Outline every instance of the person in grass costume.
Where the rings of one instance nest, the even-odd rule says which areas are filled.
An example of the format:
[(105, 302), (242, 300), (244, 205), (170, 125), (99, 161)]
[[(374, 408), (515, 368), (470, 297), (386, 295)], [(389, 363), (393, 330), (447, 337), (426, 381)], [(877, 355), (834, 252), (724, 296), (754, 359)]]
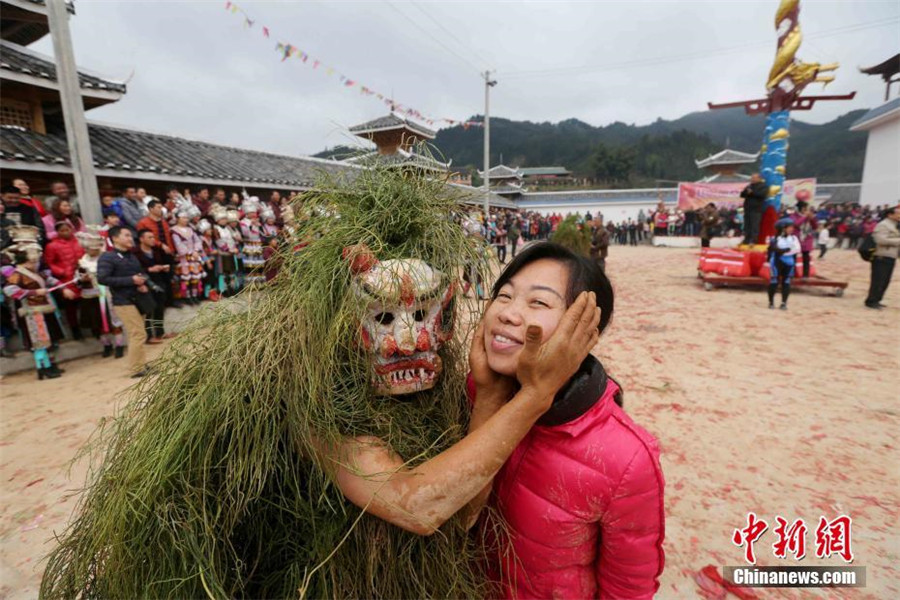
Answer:
[(478, 315), (458, 316), (456, 282), (464, 266), (483, 259), (449, 215), (456, 205), (443, 183), (385, 170), (359, 171), (351, 181), (324, 180), (302, 200), (311, 217), (298, 224), (278, 276), (263, 289), (248, 289), (233, 302), (212, 306), (154, 362), (153, 374), (139, 383), (127, 408), (103, 427), (92, 447), (106, 455), (91, 475), (72, 520), (50, 556), (40, 590), (43, 598), (272, 598), (478, 598), (492, 594), (480, 569), (483, 538), (468, 531), (493, 476), (583, 360), (596, 338), (596, 322), (586, 300), (574, 304), (559, 332), (541, 346), (541, 331), (531, 332), (520, 362), (521, 390), (489, 419), (470, 424), (465, 388), (467, 335), (453, 324), (475, 324)]

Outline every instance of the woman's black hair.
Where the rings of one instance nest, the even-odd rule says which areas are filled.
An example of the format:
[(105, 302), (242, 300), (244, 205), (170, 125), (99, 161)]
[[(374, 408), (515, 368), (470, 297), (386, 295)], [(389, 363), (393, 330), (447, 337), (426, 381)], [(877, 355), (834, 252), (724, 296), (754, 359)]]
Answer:
[(496, 298), (501, 288), (517, 273), (527, 265), (542, 259), (554, 260), (564, 265), (568, 270), (568, 288), (565, 295), (566, 305), (570, 306), (582, 291), (591, 291), (596, 294), (597, 304), (601, 309), (601, 317), (598, 329), (602, 334), (612, 317), (614, 306), (614, 294), (610, 281), (597, 263), (586, 257), (582, 256), (559, 244), (551, 242), (539, 242), (531, 245), (516, 256), (506, 267), (495, 282), (491, 294), (492, 301)]

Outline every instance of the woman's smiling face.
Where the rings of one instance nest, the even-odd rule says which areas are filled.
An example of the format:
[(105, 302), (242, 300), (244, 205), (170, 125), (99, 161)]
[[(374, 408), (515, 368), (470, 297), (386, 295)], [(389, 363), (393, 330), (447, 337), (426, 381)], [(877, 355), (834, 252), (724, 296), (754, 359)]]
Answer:
[(496, 373), (507, 376), (515, 376), (520, 353), (524, 346), (526, 329), (530, 325), (541, 325), (544, 342), (554, 333), (567, 309), (566, 294), (569, 279), (568, 270), (563, 263), (550, 259), (539, 259), (523, 267), (501, 288), (485, 314), (484, 342), (489, 366)]

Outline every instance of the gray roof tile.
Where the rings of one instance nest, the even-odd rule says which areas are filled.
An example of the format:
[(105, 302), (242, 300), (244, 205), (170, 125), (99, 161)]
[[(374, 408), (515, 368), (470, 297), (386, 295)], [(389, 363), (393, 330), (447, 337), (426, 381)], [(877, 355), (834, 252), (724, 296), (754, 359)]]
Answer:
[[(240, 182), (278, 183), (289, 186), (310, 187), (321, 171), (338, 172), (353, 168), (334, 161), (280, 155), (219, 145), (170, 136), (108, 126), (91, 123), (88, 127), (95, 164), (99, 167), (133, 173), (150, 172), (195, 176), (199, 179), (230, 179)], [(4, 126), (0, 129), (0, 159), (32, 162), (47, 161), (69, 165), (66, 137), (61, 134), (45, 135), (18, 127)]]
[[(17, 73), (35, 76), (52, 81), (57, 81), (57, 74), (56, 67), (52, 59), (38, 56), (32, 51), (18, 45), (7, 42), (3, 42), (0, 46), (0, 69)], [(105, 79), (79, 71), (79, 80), (82, 89), (92, 89), (117, 92), (124, 94), (127, 88), (124, 84)]]

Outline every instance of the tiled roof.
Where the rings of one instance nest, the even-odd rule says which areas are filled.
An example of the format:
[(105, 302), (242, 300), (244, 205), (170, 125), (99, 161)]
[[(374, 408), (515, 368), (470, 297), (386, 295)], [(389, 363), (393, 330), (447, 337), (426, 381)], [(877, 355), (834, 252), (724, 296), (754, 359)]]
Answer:
[(891, 76), (900, 72), (900, 52), (892, 57), (877, 65), (866, 68), (859, 68), (859, 71), (865, 74), (874, 75), (881, 75), (884, 80), (886, 81), (890, 80)]
[(720, 152), (700, 160), (694, 160), (697, 167), (702, 169), (712, 165), (729, 164), (751, 164), (757, 161), (759, 153), (752, 154), (729, 149)]
[(564, 167), (558, 166), (553, 166), (549, 167), (520, 168), (519, 171), (522, 176), (526, 177), (530, 176), (551, 175), (560, 175), (562, 176), (571, 175), (571, 171), (570, 171)]
[(820, 184), (816, 184), (816, 199), (826, 204), (842, 204), (847, 203), (858, 204), (860, 199), (861, 187), (861, 183), (851, 184)]
[[(89, 130), (95, 166), (99, 170), (123, 172), (140, 180), (142, 174), (212, 180), (225, 180), (247, 185), (260, 184), (277, 184), (296, 187), (310, 187), (321, 171), (337, 172), (354, 168), (336, 161), (279, 155), (219, 145), (170, 136), (90, 123)], [(66, 166), (70, 164), (67, 144), (64, 134), (45, 135), (17, 127), (3, 126), (0, 130), (0, 160)]]
[[(461, 202), (467, 204), (475, 206), (482, 206), (484, 201), (484, 188), (476, 188), (468, 185), (453, 183), (448, 183), (447, 186), (455, 191), (459, 196)], [(502, 208), (517, 209), (518, 205), (511, 200), (504, 198), (493, 193), (490, 193), (489, 202), (491, 207)]]
[(410, 120), (399, 116), (393, 113), (387, 115), (362, 124), (351, 127), (349, 131), (357, 135), (407, 128), (419, 135), (428, 139), (435, 139), (436, 132)]
[[(489, 179), (521, 178), (522, 175), (518, 168), (513, 168), (503, 165), (498, 165), (489, 169)], [(484, 175), (483, 171), (478, 171), (479, 175), (483, 177)]]
[(900, 116), (900, 95), (898, 97), (870, 110), (851, 125), (850, 130), (852, 131), (865, 130), (877, 120), (895, 112)]
[(702, 178), (699, 182), (706, 183), (731, 183), (744, 182), (749, 180), (750, 176), (738, 173), (731, 174), (715, 173), (707, 177)]
[(373, 151), (362, 154), (346, 159), (345, 162), (352, 164), (366, 167), (383, 166), (396, 167), (409, 166), (432, 171), (446, 171), (450, 168), (450, 163), (443, 163), (431, 157), (413, 153), (404, 150), (400, 150), (392, 155), (385, 155), (381, 154), (377, 151)]
[[(6, 41), (0, 41), (0, 71), (6, 71), (33, 76), (56, 82), (57, 78), (56, 67), (52, 58), (44, 56), (22, 46)], [(79, 71), (79, 79), (82, 89), (117, 92), (123, 94), (127, 91), (125, 84), (105, 79)]]

